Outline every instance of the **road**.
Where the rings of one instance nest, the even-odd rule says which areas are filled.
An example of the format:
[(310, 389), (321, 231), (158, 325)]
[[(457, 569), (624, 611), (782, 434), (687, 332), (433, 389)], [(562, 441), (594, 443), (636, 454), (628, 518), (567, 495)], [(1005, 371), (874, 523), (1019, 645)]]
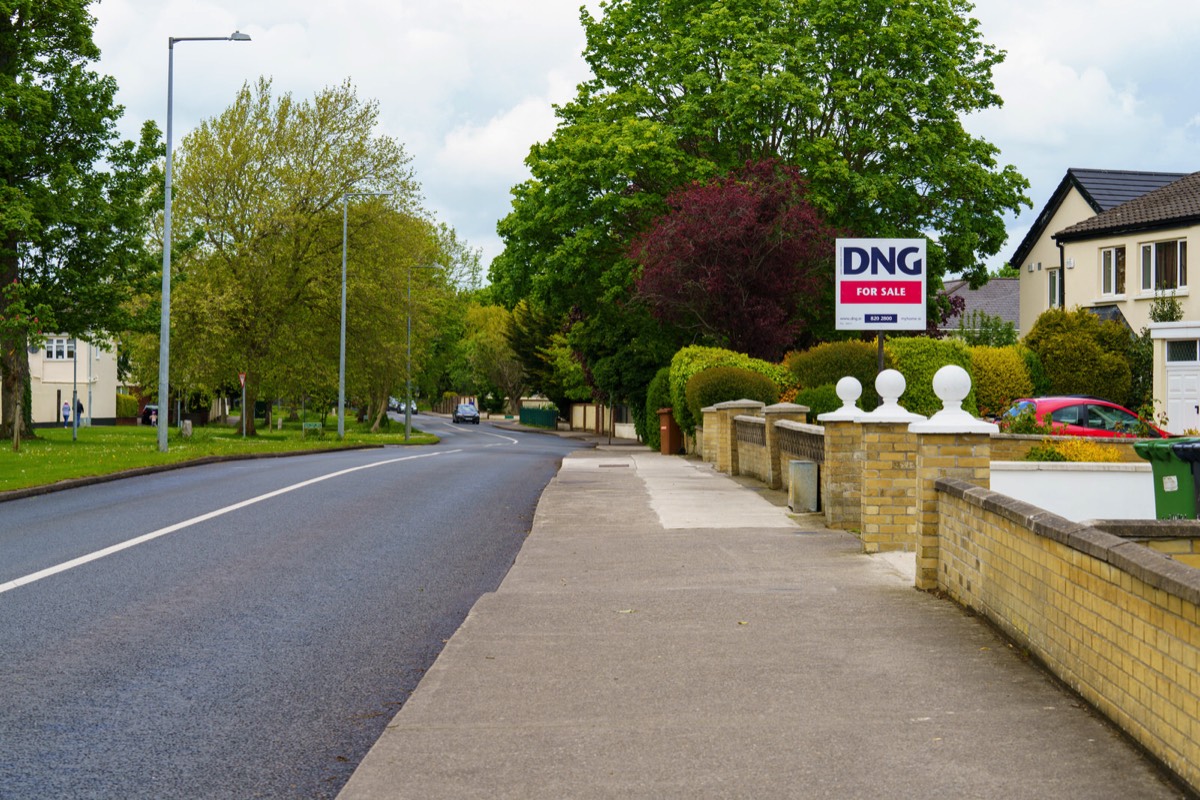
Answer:
[(0, 504), (0, 798), (317, 798), (334, 797), (480, 595), (497, 587), (528, 532), (538, 497), (572, 444), (555, 437), (498, 430), (489, 424), (453, 426), (445, 419), (423, 415), (415, 423), (445, 437), (439, 446), (369, 450), (208, 465)]

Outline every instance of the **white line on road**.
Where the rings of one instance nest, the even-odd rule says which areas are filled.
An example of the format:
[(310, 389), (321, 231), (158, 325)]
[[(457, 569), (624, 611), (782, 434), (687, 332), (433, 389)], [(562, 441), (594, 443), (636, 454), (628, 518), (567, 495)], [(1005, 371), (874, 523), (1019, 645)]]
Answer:
[(0, 594), (91, 562), (166, 535), (278, 496), (327, 480), (359, 471), (395, 463), (442, 455), (463, 452), (458, 449), (391, 459), (346, 469), (320, 476), (224, 507), (154, 531), (40, 571), (0, 584)]

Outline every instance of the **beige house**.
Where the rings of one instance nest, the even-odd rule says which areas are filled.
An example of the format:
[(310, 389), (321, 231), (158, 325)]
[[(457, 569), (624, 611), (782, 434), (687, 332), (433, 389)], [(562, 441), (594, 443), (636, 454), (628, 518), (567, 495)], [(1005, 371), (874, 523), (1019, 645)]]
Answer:
[[(1052, 307), (1087, 307), (1103, 318), (1123, 321), (1135, 332), (1151, 327), (1155, 341), (1154, 393), (1158, 413), (1166, 412), (1171, 432), (1200, 429), (1200, 300), (1189, 293), (1187, 262), (1188, 240), (1200, 241), (1200, 174), (1147, 173), (1071, 170), (1010, 262), (1021, 271), (1021, 330), (1026, 333), (1041, 312)], [(1168, 293), (1178, 299), (1184, 312), (1184, 322), (1151, 325), (1150, 312), (1155, 298)]]
[(113, 424), (116, 416), (117, 372), (116, 350), (106, 350), (95, 344), (65, 336), (49, 336), (41, 348), (30, 348), (29, 355), (32, 402), (32, 418), (35, 425), (62, 424), (62, 407), (64, 402), (70, 404), (73, 390), (77, 391), (79, 401), (85, 409), (80, 423)]

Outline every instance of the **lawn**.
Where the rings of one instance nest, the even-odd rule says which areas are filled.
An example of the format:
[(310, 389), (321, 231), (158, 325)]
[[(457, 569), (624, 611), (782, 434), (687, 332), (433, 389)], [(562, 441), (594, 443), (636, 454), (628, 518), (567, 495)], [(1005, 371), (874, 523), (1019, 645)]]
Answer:
[[(48, 484), (67, 479), (107, 474), (135, 468), (189, 461), (204, 457), (328, 449), (352, 445), (387, 445), (404, 444), (404, 426), (393, 422), (383, 433), (371, 434), (368, 425), (356, 425), (348, 421), (344, 441), (338, 442), (335, 424), (327, 425), (323, 437), (303, 437), (299, 423), (285, 423), (283, 430), (260, 430), (258, 436), (243, 438), (239, 429), (222, 425), (196, 427), (191, 438), (183, 438), (177, 428), (170, 431), (167, 453), (157, 451), (157, 429), (146, 426), (117, 427), (103, 426), (78, 428), (77, 440), (72, 441), (72, 430), (62, 428), (39, 428), (35, 439), (22, 439), (20, 452), (14, 453), (10, 443), (0, 443), (0, 492)], [(413, 429), (409, 444), (424, 445), (438, 443), (438, 437)]]

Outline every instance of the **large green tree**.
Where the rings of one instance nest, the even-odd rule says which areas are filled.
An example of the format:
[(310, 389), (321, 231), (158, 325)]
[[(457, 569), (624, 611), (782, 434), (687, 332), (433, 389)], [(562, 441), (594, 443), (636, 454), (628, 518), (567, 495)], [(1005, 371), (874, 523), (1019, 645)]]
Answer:
[(115, 103), (116, 81), (88, 69), (100, 54), (92, 39), (93, 19), (87, 11), (89, 0), (0, 0), (0, 284), (10, 288), (0, 295), (0, 426), (5, 436), (30, 423), (27, 404), (19, 421), (14, 418), (17, 403), (25, 397), (29, 379), (27, 335), (38, 332), (9, 318), (21, 309), (40, 308), (50, 312), (38, 320), (41, 330), (101, 340), (131, 325), (122, 301), (153, 273), (155, 258), (145, 250), (153, 203), (151, 193), (159, 178), (152, 165), (161, 154), (157, 129), (148, 122), (138, 143), (118, 141), (115, 124), (122, 111)]
[[(420, 217), (418, 190), (402, 145), (377, 133), (378, 104), (360, 100), (349, 82), (319, 91), (312, 100), (298, 100), (288, 93), (275, 98), (266, 79), (242, 88), (232, 106), (215, 119), (207, 120), (183, 140), (176, 165), (174, 221), (183, 238), (194, 244), (173, 261), (171, 382), (178, 392), (213, 392), (246, 373), (246, 407), (298, 385), (297, 362), (307, 364), (302, 380), (307, 388), (327, 385), (336, 372), (340, 304), (343, 219), (347, 222), (347, 285), (356, 294), (346, 313), (350, 320), (375, 319), (362, 305), (362, 297), (385, 299), (395, 309), (404, 287), (391, 272), (393, 287), (388, 293), (371, 284), (382, 265), (397, 266), (436, 252), (426, 245), (431, 235), (405, 232), (396, 217)], [(362, 368), (354, 370), (366, 395), (378, 395), (377, 381)], [(144, 347), (139, 362), (144, 373), (158, 368), (153, 350)], [(378, 249), (382, 240), (395, 243), (396, 250), (385, 254)], [(357, 344), (347, 343), (349, 381), (351, 352), (362, 352)], [(387, 198), (346, 195), (387, 192)], [(254, 433), (253, 419), (248, 419), (247, 434)]]
[(491, 268), (498, 299), (508, 305), (532, 296), (552, 311), (588, 318), (626, 299), (637, 271), (625, 256), (629, 239), (665, 210), (664, 197), (676, 187), (731, 171), (749, 161), (775, 157), (800, 169), (809, 183), (811, 200), (834, 226), (866, 237), (930, 235), (933, 290), (946, 270), (961, 271), (974, 281), (984, 279), (983, 258), (998, 251), (1005, 237), (1002, 215), (1025, 203), (1026, 181), (1011, 167), (998, 167), (996, 147), (964, 131), (962, 116), (1000, 104), (990, 74), (1003, 55), (982, 41), (966, 0), (610, 0), (599, 18), (580, 12), (588, 39), (584, 55), (593, 73), (573, 101), (558, 109), (559, 125), (551, 139), (533, 147), (527, 160), (532, 178), (514, 188), (512, 212), (498, 225), (506, 247)]

